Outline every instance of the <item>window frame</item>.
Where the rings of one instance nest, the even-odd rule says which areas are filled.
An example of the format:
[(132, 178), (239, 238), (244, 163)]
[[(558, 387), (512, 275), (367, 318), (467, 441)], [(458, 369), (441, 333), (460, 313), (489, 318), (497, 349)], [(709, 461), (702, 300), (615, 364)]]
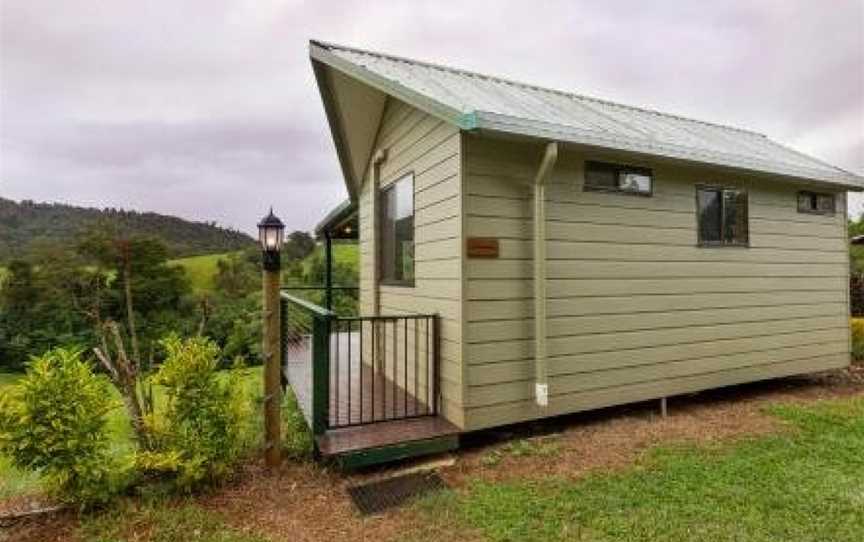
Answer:
[[(749, 201), (749, 192), (746, 188), (729, 185), (697, 184), (695, 187), (695, 214), (697, 238), (697, 246), (701, 248), (750, 248), (750, 224)], [(740, 192), (744, 194), (746, 205), (746, 219), (747, 229), (746, 240), (742, 241), (728, 242), (723, 240), (723, 232), (725, 229), (725, 221), (726, 217), (724, 192), (731, 191)], [(701, 219), (699, 196), (701, 191), (711, 191), (720, 192), (720, 241), (703, 240), (702, 236)]]
[[(583, 177), (583, 192), (596, 192), (626, 195), (644, 197), (652, 197), (655, 179), (652, 168), (636, 166), (598, 160), (587, 160), (584, 162)], [(632, 173), (649, 177), (649, 189), (647, 192), (626, 190), (619, 187), (609, 187), (598, 185), (593, 185), (588, 183), (588, 170), (591, 165), (614, 171), (617, 180), (619, 175), (628, 173)]]
[(385, 233), (383, 212), (385, 207), (384, 202), (388, 194), (395, 189), (400, 182), (410, 179), (411, 187), (412, 222), (412, 235), (411, 239), (412, 257), (416, 246), (416, 178), (413, 169), (399, 176), (393, 181), (383, 187), (379, 188), (377, 196), (378, 204), (376, 211), (378, 215), (378, 230), (376, 240), (378, 244), (377, 253), (378, 281), (378, 285), (409, 288), (415, 287), (416, 273), (416, 258), (413, 263), (413, 271), (411, 279), (403, 279), (385, 278), (387, 274), (384, 267), (385, 261), (383, 254), (384, 247), (383, 238)]
[[(835, 193), (823, 192), (819, 192), (811, 190), (799, 190), (796, 195), (796, 204), (797, 212), (803, 214), (809, 214), (831, 216), (836, 215), (836, 210), (837, 198)], [(801, 196), (806, 194), (812, 198), (816, 197), (816, 209), (802, 209), (800, 203)], [(818, 201), (818, 197), (830, 197), (832, 202), (831, 210), (829, 211), (823, 210), (819, 208)]]

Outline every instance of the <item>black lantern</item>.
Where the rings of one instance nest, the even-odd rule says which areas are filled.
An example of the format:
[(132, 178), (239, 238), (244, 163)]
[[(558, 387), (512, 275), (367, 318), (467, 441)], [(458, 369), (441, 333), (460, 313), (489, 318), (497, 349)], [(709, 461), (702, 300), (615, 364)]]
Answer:
[(273, 212), (272, 206), (269, 213), (258, 223), (259, 239), (262, 248), (264, 269), (268, 271), (279, 271), (281, 262), (280, 259), (280, 253), (283, 243), (285, 226), (282, 222)]

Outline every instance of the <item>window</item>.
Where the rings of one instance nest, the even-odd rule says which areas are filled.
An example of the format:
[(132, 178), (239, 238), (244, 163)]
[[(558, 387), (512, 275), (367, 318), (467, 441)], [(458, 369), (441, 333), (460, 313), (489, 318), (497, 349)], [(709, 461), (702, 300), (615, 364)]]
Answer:
[(414, 181), (413, 174), (408, 174), (386, 188), (380, 193), (380, 274), (382, 283), (410, 286), (414, 284)]
[(819, 193), (803, 191), (798, 193), (798, 212), (803, 213), (826, 214), (834, 214), (836, 209), (835, 204), (835, 194)]
[(748, 213), (748, 201), (746, 192), (738, 189), (728, 189), (708, 187), (699, 187), (697, 191), (698, 241), (701, 246), (747, 246), (749, 242)]
[(614, 192), (650, 196), (653, 188), (653, 178), (651, 169), (588, 161), (585, 165), (585, 181), (584, 190)]

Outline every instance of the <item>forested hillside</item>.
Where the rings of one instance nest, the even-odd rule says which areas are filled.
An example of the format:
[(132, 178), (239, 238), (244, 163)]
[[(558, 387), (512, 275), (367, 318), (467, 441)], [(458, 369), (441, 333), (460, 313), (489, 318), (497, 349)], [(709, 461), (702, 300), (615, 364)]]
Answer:
[(188, 221), (177, 217), (148, 212), (141, 212), (110, 208), (102, 209), (77, 207), (58, 203), (36, 203), (26, 200), (20, 203), (0, 197), (0, 262), (25, 254), (32, 243), (42, 238), (58, 241), (72, 240), (83, 231), (101, 221), (109, 222), (129, 236), (154, 236), (164, 241), (173, 257), (179, 257), (202, 254), (228, 252), (248, 247), (255, 241), (244, 233), (218, 226), (214, 223)]

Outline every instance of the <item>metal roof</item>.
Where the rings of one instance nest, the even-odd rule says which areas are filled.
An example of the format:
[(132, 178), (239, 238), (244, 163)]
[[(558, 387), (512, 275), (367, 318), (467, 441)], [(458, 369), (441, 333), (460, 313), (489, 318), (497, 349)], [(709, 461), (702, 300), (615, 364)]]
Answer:
[(773, 141), (764, 135), (751, 131), (620, 104), (572, 93), (564, 92), (424, 62), (312, 40), (309, 47), (312, 58), (467, 130), (478, 129), (574, 143), (821, 181), (858, 189), (864, 188), (864, 177), (838, 168)]

